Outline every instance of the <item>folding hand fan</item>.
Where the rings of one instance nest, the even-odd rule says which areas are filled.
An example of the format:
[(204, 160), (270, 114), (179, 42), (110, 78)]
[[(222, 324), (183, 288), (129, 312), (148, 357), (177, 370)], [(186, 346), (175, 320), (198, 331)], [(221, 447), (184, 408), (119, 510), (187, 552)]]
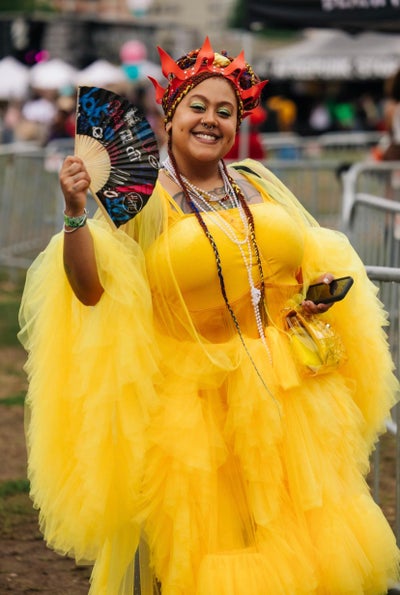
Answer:
[(75, 155), (81, 157), (91, 178), (90, 190), (111, 226), (115, 229), (132, 218), (141, 211), (150, 197), (157, 179), (159, 166), (159, 153), (155, 135), (148, 122), (138, 109), (125, 98), (105, 89), (94, 87), (78, 87), (75, 147)]

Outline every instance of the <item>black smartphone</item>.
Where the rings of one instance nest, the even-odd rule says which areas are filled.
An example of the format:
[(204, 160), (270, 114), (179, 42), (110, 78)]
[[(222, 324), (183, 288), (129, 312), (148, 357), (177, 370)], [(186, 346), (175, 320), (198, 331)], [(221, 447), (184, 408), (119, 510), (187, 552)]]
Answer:
[(330, 284), (322, 283), (314, 284), (309, 286), (306, 296), (306, 299), (312, 301), (317, 304), (320, 303), (327, 304), (342, 300), (346, 295), (354, 282), (353, 278), (349, 276), (345, 276), (345, 277), (333, 279)]

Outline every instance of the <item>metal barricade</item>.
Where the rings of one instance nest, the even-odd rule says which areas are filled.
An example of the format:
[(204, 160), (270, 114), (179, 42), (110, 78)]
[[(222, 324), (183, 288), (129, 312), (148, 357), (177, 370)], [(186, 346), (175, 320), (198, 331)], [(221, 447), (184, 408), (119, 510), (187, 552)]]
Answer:
[[(387, 311), (389, 324), (386, 331), (397, 377), (400, 379), (400, 350), (399, 346), (400, 330), (400, 206), (397, 184), (399, 163), (373, 163), (363, 162), (352, 165), (343, 176), (342, 230), (347, 236), (365, 264), (368, 276), (378, 286), (378, 296)], [(395, 476), (390, 483), (395, 482), (395, 494), (385, 494), (385, 498), (393, 501), (394, 519), (390, 519), (394, 529), (397, 541), (400, 545), (400, 435), (398, 430), (400, 422), (400, 404), (393, 409), (391, 417), (387, 421), (387, 428), (394, 442), (391, 455), (394, 460)], [(382, 498), (388, 478), (381, 475), (381, 440), (377, 445), (372, 457), (372, 489), (375, 500), (383, 506)]]
[(372, 131), (352, 131), (348, 132), (332, 132), (323, 134), (317, 137), (320, 152), (319, 154), (321, 158), (336, 158), (353, 162), (366, 159), (369, 156), (371, 149), (381, 143), (384, 135), (380, 132)]
[(367, 158), (372, 149), (384, 141), (385, 136), (382, 132), (374, 131), (351, 131), (347, 132), (332, 132), (311, 136), (302, 136), (294, 132), (261, 133), (261, 141), (268, 158), (275, 159), (335, 159), (352, 163)]
[(397, 183), (400, 170), (399, 163), (364, 163), (353, 164), (343, 176), (342, 232), (346, 233), (359, 254), (364, 263), (373, 266), (383, 266), (396, 267), (400, 266), (400, 187)]
[(44, 248), (52, 234), (60, 228), (62, 206), (57, 175), (57, 171), (49, 171), (45, 164), (46, 153), (41, 150), (28, 149), (16, 152), (11, 149), (0, 151), (0, 264), (9, 267), (27, 268), (37, 254)]
[(342, 196), (343, 192), (341, 174), (344, 164), (337, 160), (281, 160), (271, 159), (264, 162), (266, 167), (272, 171), (291, 191), (308, 211), (316, 218), (320, 225), (334, 229), (339, 229), (341, 224), (342, 202)]
[[(64, 147), (57, 145), (45, 149), (26, 146), (15, 148), (8, 146), (0, 147), (0, 266), (27, 269), (34, 259), (46, 246), (53, 235), (62, 228), (64, 201), (59, 182), (58, 173), (65, 155)], [(89, 212), (93, 215), (97, 207), (93, 198), (89, 196), (88, 203)], [(72, 153), (70, 143), (67, 149)]]

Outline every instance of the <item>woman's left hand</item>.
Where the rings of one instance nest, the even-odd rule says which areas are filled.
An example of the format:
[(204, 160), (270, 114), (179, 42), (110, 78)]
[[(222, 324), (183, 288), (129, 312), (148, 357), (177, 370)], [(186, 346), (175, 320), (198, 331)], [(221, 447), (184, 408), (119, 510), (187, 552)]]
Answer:
[[(301, 304), (304, 313), (309, 315), (314, 314), (324, 313), (332, 307), (333, 303), (327, 304), (317, 304), (310, 300), (305, 299)], [(326, 273), (318, 278), (312, 283), (320, 283), (322, 282), (328, 284), (332, 282), (335, 278), (333, 274), (329, 273)]]

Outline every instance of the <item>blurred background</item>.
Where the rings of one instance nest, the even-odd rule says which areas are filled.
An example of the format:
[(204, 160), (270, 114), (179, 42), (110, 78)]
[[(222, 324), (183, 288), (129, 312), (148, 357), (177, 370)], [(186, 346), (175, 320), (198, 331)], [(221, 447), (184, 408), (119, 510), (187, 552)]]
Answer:
[[(141, 103), (151, 118), (156, 118), (158, 110), (148, 89), (147, 75), (160, 77), (156, 47), (160, 45), (176, 59), (190, 48), (199, 47), (207, 34), (216, 50), (225, 49), (234, 56), (244, 47), (247, 57), (259, 75), (271, 81), (264, 91), (262, 106), (266, 116), (257, 122), (257, 129), (264, 134), (263, 147), (273, 152), (284, 142), (271, 135), (279, 133), (292, 134), (290, 147), (293, 151), (296, 136), (306, 137), (335, 132), (368, 132), (367, 143), (374, 144), (385, 129), (384, 104), (387, 94), (387, 82), (400, 66), (400, 29), (399, 8), (384, 0), (361, 3), (364, 8), (350, 9), (355, 3), (345, 3), (332, 0), (301, 2), (294, 0), (257, 1), (237, 0), (205, 0), (201, 3), (190, 0), (2, 0), (0, 11), (0, 142), (36, 141), (44, 145), (54, 139), (73, 135), (73, 128), (67, 113), (73, 111), (74, 90), (77, 84), (105, 86), (130, 95), (137, 103)], [(279, 153), (289, 156), (290, 150)]]

